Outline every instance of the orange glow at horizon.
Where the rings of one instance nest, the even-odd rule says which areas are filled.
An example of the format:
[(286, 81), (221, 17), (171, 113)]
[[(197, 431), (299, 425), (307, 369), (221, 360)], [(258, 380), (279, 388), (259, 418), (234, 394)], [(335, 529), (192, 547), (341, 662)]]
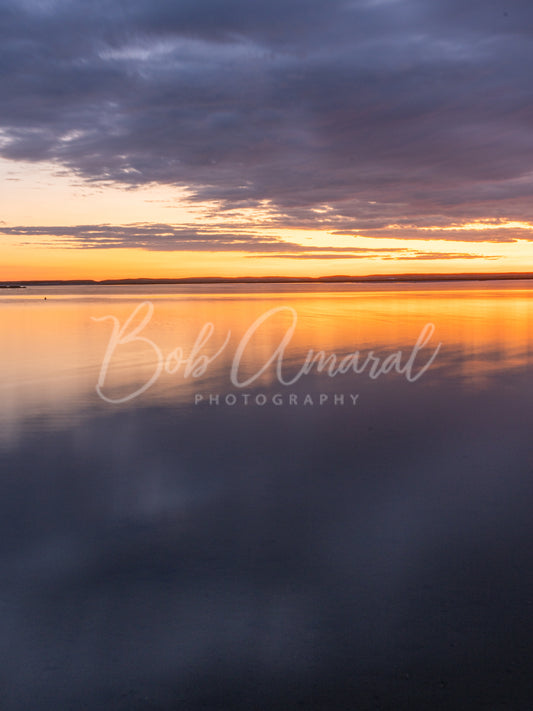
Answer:
[[(417, 227), (421, 235), (425, 232), (429, 239), (402, 238), (402, 228), (386, 236), (376, 237), (332, 234), (325, 229), (298, 229), (271, 226), (268, 206), (219, 212), (215, 204), (188, 202), (186, 190), (175, 186), (150, 185), (133, 189), (88, 182), (51, 164), (31, 164), (0, 159), (0, 175), (3, 185), (2, 226), (104, 225), (167, 224), (185, 228), (228, 233), (234, 223), (240, 225), (237, 233), (289, 242), (309, 249), (308, 254), (267, 253), (226, 251), (166, 251), (124, 247), (117, 248), (75, 247), (54, 236), (20, 236), (0, 235), (0, 281), (63, 279), (177, 278), (183, 277), (309, 276), (422, 273), (533, 271), (533, 241), (489, 242), (461, 240), (461, 231), (507, 229), (533, 231), (533, 225), (526, 222), (487, 219), (439, 227)], [(311, 252), (315, 250), (355, 249), (352, 256), (347, 252), (325, 258)], [(428, 237), (432, 231), (457, 232), (457, 240), (439, 240)], [(431, 258), (416, 258), (418, 253), (430, 253)], [(445, 258), (447, 253), (471, 256)]]
[[(415, 273), (504, 272), (528, 271), (533, 265), (533, 242), (495, 243), (490, 244), (429, 240), (405, 240), (389, 238), (339, 238), (316, 232), (309, 236), (309, 232), (291, 230), (282, 236), (289, 241), (309, 248), (309, 256), (288, 257), (283, 254), (268, 254), (257, 256), (252, 252), (220, 251), (166, 251), (135, 248), (78, 248), (61, 246), (61, 239), (47, 239), (48, 244), (31, 244), (29, 239), (0, 237), (0, 281), (91, 279), (152, 278), (278, 276), (311, 276)], [(350, 245), (356, 249), (363, 246), (369, 250), (393, 250), (359, 255), (355, 252), (352, 258), (341, 253), (338, 257), (325, 259), (312, 254), (312, 249), (318, 247), (335, 250), (333, 245), (344, 248)], [(475, 258), (438, 259), (437, 253), (453, 253), (479, 255)], [(405, 258), (415, 256), (417, 251), (432, 254), (432, 259)], [(413, 252), (394, 252), (398, 249), (407, 249)], [(487, 255), (497, 257), (488, 260)]]
[[(8, 242), (5, 237), (1, 247), (0, 281), (63, 279), (176, 278), (192, 276), (204, 277), (285, 276), (311, 276), (413, 273), (433, 273), (527, 271), (528, 263), (533, 265), (533, 244), (527, 242), (501, 245), (491, 244), (489, 253), (497, 255), (497, 260), (484, 258), (485, 245), (426, 243), (419, 241), (407, 247), (427, 252), (459, 251), (480, 254), (478, 259), (455, 258), (451, 259), (408, 259), (400, 253), (396, 257), (394, 252), (384, 253), (387, 258), (381, 258), (379, 254), (352, 258), (342, 255), (337, 258), (324, 259), (319, 256), (289, 258), (282, 254), (257, 257), (251, 252), (183, 251), (166, 251), (125, 248), (87, 249), (61, 247), (59, 239), (56, 246), (32, 245)], [(391, 249), (408, 246), (400, 240), (373, 240), (368, 249), (375, 248), (375, 242), (387, 242)]]

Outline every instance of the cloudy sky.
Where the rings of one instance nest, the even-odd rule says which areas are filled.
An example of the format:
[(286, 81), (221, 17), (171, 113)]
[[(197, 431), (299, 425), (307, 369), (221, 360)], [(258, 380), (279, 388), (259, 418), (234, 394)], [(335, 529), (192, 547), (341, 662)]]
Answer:
[(533, 61), (533, 6), (524, 0), (460, 2), (455, 0), (270, 0), (0, 0), (0, 174), (2, 181), (0, 224), (1, 279), (18, 278), (287, 274), (354, 274), (395, 272), (528, 270), (533, 268), (533, 108), (531, 72)]

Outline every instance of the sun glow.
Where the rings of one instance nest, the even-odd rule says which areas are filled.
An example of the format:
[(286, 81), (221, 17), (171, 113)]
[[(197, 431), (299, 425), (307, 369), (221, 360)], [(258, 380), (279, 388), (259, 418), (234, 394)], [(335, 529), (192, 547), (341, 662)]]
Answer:
[[(265, 200), (254, 206), (222, 210), (216, 203), (192, 202), (186, 189), (174, 186), (152, 185), (129, 189), (101, 182), (90, 182), (53, 164), (37, 164), (0, 160), (0, 176), (4, 184), (2, 221), (0, 225), (0, 279), (7, 281), (56, 279), (167, 278), (193, 276), (301, 276), (387, 274), (407, 272), (434, 273), (478, 271), (496, 272), (525, 270), (533, 261), (533, 243), (526, 238), (533, 229), (533, 224), (525, 221), (488, 219), (438, 226), (390, 225), (372, 234), (344, 233), (317, 225), (315, 229), (284, 226), (279, 218), (274, 219), (269, 201)], [(118, 229), (136, 226), (149, 227), (145, 241), (114, 240)], [(496, 230), (508, 231), (509, 239), (467, 239), (472, 232), (488, 231), (494, 236)], [(179, 243), (188, 230), (201, 238), (202, 246), (196, 248), (193, 242)], [(93, 225), (104, 237), (79, 238), (80, 225), (90, 235)], [(314, 210), (319, 221), (325, 212), (331, 216), (331, 207)], [(455, 234), (452, 239), (433, 238), (438, 232)], [(159, 227), (154, 238), (149, 230)], [(8, 230), (19, 226), (19, 234)]]

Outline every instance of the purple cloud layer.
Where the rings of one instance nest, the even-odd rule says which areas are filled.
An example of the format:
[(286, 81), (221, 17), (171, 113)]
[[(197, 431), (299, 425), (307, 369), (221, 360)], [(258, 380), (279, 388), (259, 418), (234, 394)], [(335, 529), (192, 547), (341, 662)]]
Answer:
[[(396, 236), (421, 238), (416, 226), (458, 223), (480, 219), (533, 220), (533, 108), (531, 84), (533, 6), (521, 0), (512, 3), (404, 0), (353, 0), (275, 0), (267, 4), (249, 0), (131, 0), (127, 3), (76, 3), (65, 0), (1, 0), (0, 5), (0, 64), (3, 80), (0, 107), (0, 156), (14, 160), (53, 161), (88, 179), (132, 186), (156, 183), (187, 186), (194, 201), (215, 200), (220, 209), (262, 206), (274, 224), (358, 232), (378, 237), (391, 224), (411, 225)], [(460, 239), (502, 241), (530, 238), (530, 231), (464, 232)], [(457, 239), (456, 233), (431, 233), (430, 238)]]

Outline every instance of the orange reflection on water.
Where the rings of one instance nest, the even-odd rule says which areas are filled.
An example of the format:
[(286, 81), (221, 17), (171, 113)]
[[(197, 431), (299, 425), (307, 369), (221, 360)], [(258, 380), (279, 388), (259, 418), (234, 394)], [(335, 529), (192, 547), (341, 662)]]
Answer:
[[(142, 302), (153, 303), (153, 317), (137, 335), (147, 338), (148, 342), (133, 341), (114, 350), (105, 382), (105, 392), (118, 399), (150, 380), (161, 357), (165, 360), (177, 347), (182, 349), (184, 359), (189, 357), (204, 323), (213, 323), (213, 333), (196, 354), (212, 357), (231, 333), (227, 345), (200, 378), (184, 377), (184, 363), (172, 374), (163, 370), (156, 383), (142, 394), (143, 401), (158, 399), (180, 403), (191, 401), (192, 393), (200, 388), (226, 392), (234, 388), (228, 377), (235, 352), (246, 331), (270, 310), (275, 310), (250, 339), (243, 357), (242, 373), (255, 373), (272, 357), (295, 317), (297, 324), (283, 356), (287, 368), (299, 368), (309, 350), (345, 355), (358, 350), (385, 353), (402, 349), (409, 352), (426, 323), (433, 323), (436, 330), (428, 348), (443, 344), (432, 369), (447, 366), (473, 384), (497, 371), (529, 365), (533, 308), (533, 291), (525, 284), (495, 284), (375, 286), (333, 285), (327, 288), (314, 285), (241, 285), (169, 287), (130, 287), (36, 288), (0, 295), (0, 391), (2, 399), (0, 414), (3, 435), (14, 430), (18, 421), (33, 416), (69, 417), (87, 405), (104, 405), (95, 391), (112, 330), (112, 320), (93, 320), (112, 315), (121, 326)], [(275, 381), (274, 368), (268, 368), (260, 382), (265, 385)]]

